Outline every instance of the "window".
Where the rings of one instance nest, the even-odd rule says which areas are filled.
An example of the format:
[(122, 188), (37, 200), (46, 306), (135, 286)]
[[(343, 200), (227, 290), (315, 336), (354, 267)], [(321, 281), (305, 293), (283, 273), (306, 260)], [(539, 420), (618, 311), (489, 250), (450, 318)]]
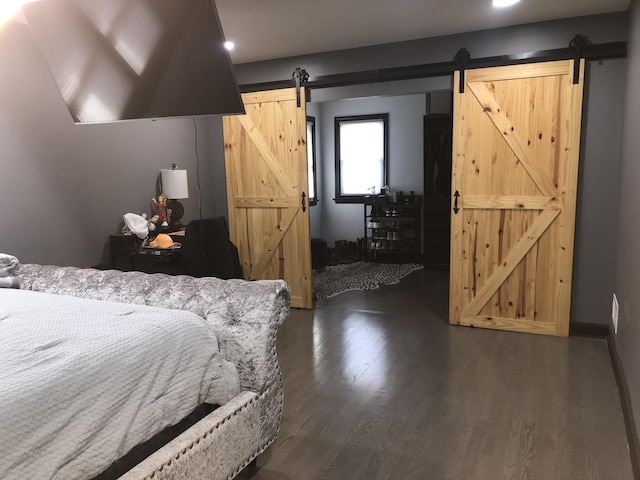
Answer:
[(316, 148), (315, 117), (307, 116), (307, 149), (308, 171), (308, 197), (309, 205), (316, 205), (318, 201), (317, 194), (316, 169)]
[(388, 154), (388, 113), (371, 115), (340, 117), (335, 117), (336, 179), (336, 203), (362, 203), (366, 195), (379, 192), (388, 182), (387, 174)]

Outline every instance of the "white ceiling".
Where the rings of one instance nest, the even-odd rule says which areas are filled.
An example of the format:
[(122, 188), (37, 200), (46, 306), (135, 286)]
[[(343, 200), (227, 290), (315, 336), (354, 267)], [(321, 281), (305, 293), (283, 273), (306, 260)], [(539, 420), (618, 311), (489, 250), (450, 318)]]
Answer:
[(500, 9), (493, 8), (490, 0), (230, 0), (215, 0), (226, 39), (235, 42), (236, 47), (231, 53), (232, 61), (236, 64), (343, 49), (481, 30), (498, 27), (587, 15), (626, 11), (631, 0), (524, 0), (512, 7)]

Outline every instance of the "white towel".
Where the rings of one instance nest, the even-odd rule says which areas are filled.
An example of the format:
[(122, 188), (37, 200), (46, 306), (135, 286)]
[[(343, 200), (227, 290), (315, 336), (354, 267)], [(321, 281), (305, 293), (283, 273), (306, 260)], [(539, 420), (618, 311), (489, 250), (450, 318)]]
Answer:
[(19, 288), (19, 279), (17, 275), (19, 268), (19, 262), (17, 257), (6, 254), (0, 253), (0, 288)]

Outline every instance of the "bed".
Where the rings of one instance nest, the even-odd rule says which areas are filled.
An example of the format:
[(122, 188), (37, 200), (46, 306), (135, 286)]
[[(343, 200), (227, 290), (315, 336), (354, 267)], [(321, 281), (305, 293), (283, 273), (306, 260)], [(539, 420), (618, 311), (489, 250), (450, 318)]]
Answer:
[[(285, 283), (279, 280), (254, 282), (37, 265), (20, 265), (18, 289), (0, 288), (0, 398), (0, 479), (26, 478), (80, 480), (109, 478), (138, 479), (232, 479), (269, 446), (277, 436), (282, 412), (282, 380), (275, 349), (276, 332), (289, 313), (289, 290)], [(139, 462), (114, 471), (114, 462), (199, 412), (199, 416), (184, 427), (184, 431)]]

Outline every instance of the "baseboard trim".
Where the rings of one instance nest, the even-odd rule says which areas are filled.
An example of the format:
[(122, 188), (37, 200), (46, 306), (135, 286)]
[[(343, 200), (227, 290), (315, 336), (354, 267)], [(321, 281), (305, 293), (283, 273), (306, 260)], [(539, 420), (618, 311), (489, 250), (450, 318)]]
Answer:
[(589, 337), (606, 338), (606, 339), (610, 338), (610, 331), (608, 325), (591, 323), (581, 322), (570, 322), (570, 336), (582, 336)]
[(629, 390), (621, 360), (618, 353), (613, 336), (609, 334), (607, 341), (615, 378), (618, 387), (628, 443), (633, 472), (635, 480), (640, 480), (640, 444), (638, 437), (631, 401)]

